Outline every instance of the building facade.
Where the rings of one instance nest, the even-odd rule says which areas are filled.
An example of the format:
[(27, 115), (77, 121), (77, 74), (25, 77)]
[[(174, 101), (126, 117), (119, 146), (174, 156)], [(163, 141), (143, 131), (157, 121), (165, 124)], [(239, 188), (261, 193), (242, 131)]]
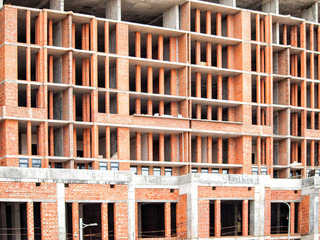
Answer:
[(78, 0), (0, 0), (0, 240), (44, 240), (48, 239), (99, 240), (154, 238), (169, 239), (319, 239), (320, 133), (320, 27), (318, 20), (318, 2), (311, 0), (300, 1), (282, 0), (260, 1), (230, 0), (210, 1), (188, 0), (137, 1), (125, 0)]

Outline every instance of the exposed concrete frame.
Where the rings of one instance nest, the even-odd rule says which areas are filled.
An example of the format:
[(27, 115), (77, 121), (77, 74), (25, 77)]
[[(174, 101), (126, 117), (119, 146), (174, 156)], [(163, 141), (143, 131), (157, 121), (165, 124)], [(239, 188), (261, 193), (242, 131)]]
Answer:
[(220, 0), (219, 3), (225, 5), (233, 7), (237, 7), (237, 1), (235, 0)]
[(262, 10), (263, 12), (279, 14), (279, 0), (264, 0), (262, 3)]
[(165, 12), (163, 14), (163, 27), (165, 27), (175, 29), (179, 29), (179, 7), (180, 6), (176, 5), (172, 7)]
[(236, 0), (220, 0), (219, 3), (224, 5), (233, 6), (231, 7), (236, 7)]
[(106, 3), (106, 7), (105, 16), (106, 18), (116, 20), (121, 21), (121, 0), (108, 0)]
[(61, 11), (64, 11), (64, 0), (50, 0), (50, 9)]
[(64, 183), (57, 183), (57, 201), (58, 225), (58, 239), (61, 240), (66, 240), (66, 221), (65, 198), (65, 194)]
[(306, 19), (307, 21), (311, 21), (317, 23), (318, 23), (318, 2), (316, 2), (310, 6), (302, 11), (302, 18)]

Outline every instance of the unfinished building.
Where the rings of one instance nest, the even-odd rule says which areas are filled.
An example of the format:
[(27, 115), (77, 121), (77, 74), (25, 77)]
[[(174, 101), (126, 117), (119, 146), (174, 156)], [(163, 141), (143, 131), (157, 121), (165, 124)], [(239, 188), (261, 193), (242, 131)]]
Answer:
[(178, 239), (319, 239), (320, 137), (320, 27), (318, 20), (318, 2), (313, 0), (296, 1), (292, 0), (163, 0), (159, 1), (121, 0), (0, 0), (0, 240), (59, 240)]

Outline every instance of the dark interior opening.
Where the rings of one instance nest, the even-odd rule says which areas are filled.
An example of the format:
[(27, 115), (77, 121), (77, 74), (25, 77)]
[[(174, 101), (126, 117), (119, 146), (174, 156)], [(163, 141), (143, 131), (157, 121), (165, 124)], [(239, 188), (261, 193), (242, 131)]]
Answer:
[(33, 207), (34, 205), (34, 234), (35, 240), (41, 240), (41, 209), (40, 202), (34, 202)]
[(238, 236), (242, 235), (242, 201), (221, 201), (221, 236)]
[(289, 210), (287, 205), (283, 203), (271, 203), (271, 217), (272, 215), (271, 222), (271, 234), (284, 234), (288, 233), (288, 216)]
[(139, 211), (140, 209), (139, 218), (139, 237), (144, 238), (150, 238), (165, 237), (165, 233), (164, 212), (164, 203), (140, 203)]
[(108, 232), (109, 240), (113, 240), (115, 239), (114, 236), (114, 203), (109, 203), (108, 206)]
[(101, 228), (101, 204), (97, 203), (92, 203), (88, 204), (83, 204), (83, 222), (84, 224), (88, 224), (97, 223), (97, 226), (91, 226), (83, 229), (83, 239), (86, 240), (101, 240), (102, 233)]

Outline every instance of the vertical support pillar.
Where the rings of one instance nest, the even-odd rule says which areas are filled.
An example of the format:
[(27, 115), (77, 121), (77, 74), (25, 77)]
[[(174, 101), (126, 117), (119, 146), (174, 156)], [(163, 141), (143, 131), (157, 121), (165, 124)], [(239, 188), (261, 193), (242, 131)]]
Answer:
[(196, 139), (196, 161), (197, 163), (201, 163), (201, 136), (197, 136)]
[(110, 141), (110, 127), (106, 127), (106, 158), (109, 159), (111, 158)]
[(248, 210), (249, 205), (248, 204), (248, 200), (243, 200), (242, 203), (242, 233), (243, 237), (247, 237), (249, 233), (249, 232), (248, 225), (249, 227), (248, 221), (249, 217), (248, 216), (249, 208)]
[(171, 204), (170, 202), (166, 202), (165, 205), (165, 215), (164, 213), (165, 217), (165, 238), (171, 238)]
[(279, 0), (269, 0), (271, 1), (263, 2), (262, 5), (262, 10), (263, 12), (279, 14)]
[(148, 135), (148, 161), (153, 161), (153, 134), (149, 132)]
[(164, 139), (164, 135), (165, 134), (161, 133), (159, 135), (159, 161), (163, 162), (164, 160), (165, 162), (165, 150)]
[(105, 17), (111, 19), (121, 21), (121, 0), (109, 0), (107, 1), (106, 2), (106, 8)]
[(236, 7), (236, 0), (220, 0), (219, 3), (225, 5), (233, 7)]
[(50, 9), (61, 11), (64, 11), (64, 0), (50, 0)]
[(20, 204), (18, 203), (13, 203), (12, 206), (11, 210), (12, 224), (13, 228), (12, 232), (13, 236), (12, 240), (21, 240), (21, 236), (20, 229), (21, 225), (20, 224)]
[(136, 160), (139, 160), (137, 161), (141, 160), (141, 132), (137, 132), (136, 135)]
[(221, 200), (216, 200), (214, 204), (215, 214), (214, 213), (215, 217), (214, 221), (215, 231), (215, 237), (220, 237), (221, 235)]
[(222, 157), (223, 159), (223, 142), (222, 137), (218, 137), (217, 144), (217, 162), (218, 164), (222, 164), (223, 160)]
[(315, 159), (315, 141), (313, 140), (311, 140), (310, 145), (311, 143), (310, 150), (310, 166), (313, 167), (314, 167)]
[(108, 203), (102, 203), (101, 206), (101, 226), (102, 236), (102, 240), (107, 240), (109, 239), (108, 232)]
[(65, 194), (64, 183), (57, 183), (57, 206), (58, 224), (58, 234), (59, 240), (66, 240), (66, 217), (65, 198)]
[(200, 9), (196, 9), (195, 12), (195, 32), (200, 33), (200, 27), (201, 25), (200, 20), (201, 22), (200, 13)]
[[(149, 93), (153, 93), (153, 69), (152, 67), (148, 67), (147, 70), (147, 92)], [(149, 100), (148, 98), (147, 103), (147, 113), (148, 115), (152, 115), (153, 113), (153, 105), (152, 100)]]
[[(33, 202), (27, 202), (27, 232), (28, 240), (34, 240), (34, 215)], [(5, 240), (7, 239), (6, 235), (5, 237)]]
[[(165, 93), (164, 88), (164, 68), (160, 68), (159, 71), (159, 94), (163, 94)], [(160, 116), (164, 115), (164, 101), (162, 100), (160, 101), (159, 102), (159, 114)]]
[[(212, 99), (212, 75), (208, 73), (207, 76), (207, 97), (208, 99)], [(207, 120), (212, 120), (212, 106), (208, 105), (207, 108)]]
[[(222, 100), (222, 90), (223, 92), (222, 85), (222, 76), (220, 75), (218, 75), (217, 82), (217, 98), (218, 100)], [(217, 119), (218, 121), (222, 121), (222, 106), (218, 106), (217, 111)]]
[(210, 164), (212, 163), (212, 137), (210, 136), (208, 137), (207, 138), (207, 163)]
[(128, 208), (127, 203), (123, 202), (118, 202), (114, 203), (114, 239), (126, 239), (128, 236)]
[(288, 204), (290, 204), (290, 234), (294, 234), (295, 224), (295, 204), (296, 203), (292, 202)]
[(302, 18), (307, 19), (305, 20), (309, 21), (313, 22), (318, 23), (318, 2), (314, 2), (312, 5), (307, 8), (302, 10)]
[(179, 5), (175, 5), (169, 9), (165, 12), (163, 14), (163, 27), (175, 29), (179, 29)]
[[(79, 226), (79, 203), (77, 202), (73, 202), (72, 205), (72, 224), (73, 236), (73, 240), (79, 240), (79, 229), (80, 231)], [(76, 235), (78, 236), (75, 236)]]
[[(196, 74), (196, 96), (197, 98), (201, 98), (201, 74), (202, 73), (198, 72)], [(196, 117), (197, 119), (201, 119), (201, 106), (200, 104), (196, 104)]]

